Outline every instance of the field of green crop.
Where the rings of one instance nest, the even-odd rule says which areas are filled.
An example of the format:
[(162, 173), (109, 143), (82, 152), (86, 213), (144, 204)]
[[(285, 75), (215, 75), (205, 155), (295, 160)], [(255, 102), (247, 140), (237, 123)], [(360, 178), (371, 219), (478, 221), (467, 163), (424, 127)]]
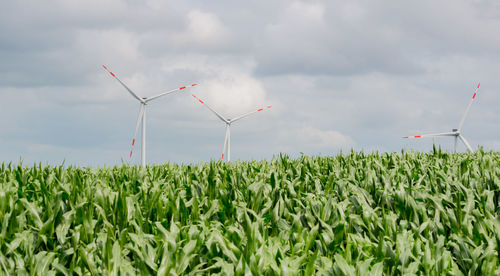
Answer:
[(213, 162), (197, 165), (173, 165), (151, 166), (144, 170), (138, 167), (86, 168), (38, 166), (29, 167), (5, 165), (0, 166), (0, 274), (39, 275), (137, 275), (218, 274), (233, 275), (292, 275), (297, 274), (342, 275), (423, 274), (427, 275), (500, 274), (500, 153), (448, 154), (435, 149), (432, 153), (366, 154), (355, 152), (329, 157), (303, 157), (295, 159), (280, 155), (271, 161), (223, 163)]

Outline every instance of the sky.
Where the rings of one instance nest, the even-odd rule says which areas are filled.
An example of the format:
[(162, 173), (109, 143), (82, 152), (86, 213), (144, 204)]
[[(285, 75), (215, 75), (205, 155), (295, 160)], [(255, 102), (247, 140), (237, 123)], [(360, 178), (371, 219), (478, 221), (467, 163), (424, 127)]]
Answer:
[[(113, 78), (101, 67), (105, 65), (142, 98), (194, 83), (200, 85), (151, 101), (147, 107), (147, 160), (149, 164), (172, 163), (196, 163), (219, 159), (222, 152), (225, 124), (190, 95), (195, 94), (224, 116), (230, 118), (272, 104), (272, 109), (257, 113), (233, 124), (231, 128), (231, 160), (268, 160), (281, 153), (296, 157), (302, 154), (326, 156), (354, 150), (368, 152), (399, 152), (404, 149), (429, 152), (434, 142), (449, 152), (453, 150), (453, 138), (420, 139), (408, 140), (402, 136), (449, 131), (457, 127), (479, 81), (481, 85), (462, 132), (474, 149), (500, 150), (500, 2), (495, 0), (349, 1), (331, 0), (221, 1), (99, 0), (3, 1), (0, 17), (0, 162), (58, 164), (82, 166), (108, 166), (140, 163), (140, 148), (136, 145), (132, 159), (129, 154), (140, 104)], [(466, 149), (459, 143), (459, 152)]]

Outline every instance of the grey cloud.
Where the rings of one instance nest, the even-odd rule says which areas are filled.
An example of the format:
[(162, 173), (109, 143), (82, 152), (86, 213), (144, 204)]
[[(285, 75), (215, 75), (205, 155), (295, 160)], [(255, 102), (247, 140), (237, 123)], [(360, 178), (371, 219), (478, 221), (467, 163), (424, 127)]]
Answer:
[[(4, 2), (0, 14), (0, 105), (0, 152), (3, 160), (17, 161), (20, 155), (27, 162), (42, 161), (85, 165), (120, 164), (122, 158), (128, 160), (128, 151), (135, 124), (138, 105), (116, 81), (102, 70), (101, 64), (106, 64), (137, 93), (146, 96), (193, 82), (201, 84), (196, 90), (170, 96), (151, 104), (148, 110), (148, 155), (151, 162), (194, 162), (219, 158), (224, 134), (223, 125), (189, 95), (193, 91), (221, 107), (235, 113), (258, 104), (273, 104), (273, 109), (243, 121), (234, 127), (232, 153), (235, 160), (270, 158), (281, 151), (292, 154), (328, 154), (355, 149), (393, 151), (409, 148), (427, 151), (432, 147), (432, 140), (402, 141), (401, 136), (450, 129), (459, 119), (478, 80), (482, 83), (478, 98), (464, 127), (464, 133), (473, 146), (481, 145), (498, 150), (500, 135), (498, 109), (500, 105), (498, 72), (500, 38), (495, 35), (500, 26), (500, 5), (495, 1), (424, 1), (412, 3), (393, 1), (378, 3), (371, 1), (253, 1), (245, 3), (230, 1), (205, 2), (197, 1), (52, 1)], [(245, 104), (233, 99), (245, 91), (237, 87), (260, 90)], [(241, 81), (231, 86), (224, 81), (237, 78)], [(314, 133), (299, 138), (297, 134), (308, 130)], [(449, 141), (438, 140), (447, 149), (451, 149)], [(213, 28), (205, 28), (202, 18)]]
[[(469, 2), (445, 2), (425, 1), (417, 3), (406, 3), (394, 1), (385, 5), (368, 1), (356, 2), (360, 11), (352, 11), (350, 17), (348, 8), (353, 2), (333, 1), (326, 2), (318, 1), (312, 3), (322, 9), (323, 13), (317, 16), (303, 15), (300, 10), (291, 12), (284, 8), (274, 24), (269, 24), (262, 36), (263, 41), (257, 49), (256, 56), (259, 65), (256, 70), (260, 75), (293, 73), (302, 74), (314, 74), (349, 75), (376, 72), (395, 74), (416, 74), (423, 73), (422, 61), (455, 54), (478, 55), (489, 53), (498, 55), (499, 37), (492, 35), (500, 22), (496, 19), (487, 20), (480, 17), (472, 17), (470, 13), (482, 11)], [(310, 2), (304, 0), (303, 5), (310, 5)]]

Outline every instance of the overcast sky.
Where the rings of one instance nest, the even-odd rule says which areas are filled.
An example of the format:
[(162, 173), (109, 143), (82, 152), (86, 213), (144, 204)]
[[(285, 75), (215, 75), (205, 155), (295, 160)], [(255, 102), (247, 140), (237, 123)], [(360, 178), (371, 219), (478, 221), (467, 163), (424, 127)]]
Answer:
[[(231, 159), (255, 160), (268, 159), (282, 152), (296, 157), (302, 153), (322, 156), (355, 150), (391, 152), (405, 148), (428, 152), (432, 147), (433, 139), (403, 140), (402, 136), (448, 131), (457, 126), (479, 81), (481, 85), (462, 132), (474, 148), (482, 146), (487, 150), (500, 150), (500, 2), (496, 0), (395, 1), (297, 1), (293, 0), (221, 1), (101, 0), (79, 1), (72, 0), (20, 1), (2, 1), (0, 16), (0, 161), (22, 161), (27, 165), (36, 162), (85, 166), (115, 165), (124, 162), (139, 163), (140, 147), (136, 147), (133, 159), (127, 158), (140, 104), (102, 68), (103, 63), (142, 98), (192, 83), (200, 83), (196, 88), (167, 96), (151, 102), (147, 110), (147, 158), (149, 163), (195, 163), (220, 158), (224, 140), (224, 124), (190, 96), (194, 93), (226, 117), (233, 117), (263, 106), (272, 105), (272, 109), (257, 113), (234, 124), (231, 130)], [(443, 138), (433, 140), (449, 151), (453, 146), (452, 139)]]

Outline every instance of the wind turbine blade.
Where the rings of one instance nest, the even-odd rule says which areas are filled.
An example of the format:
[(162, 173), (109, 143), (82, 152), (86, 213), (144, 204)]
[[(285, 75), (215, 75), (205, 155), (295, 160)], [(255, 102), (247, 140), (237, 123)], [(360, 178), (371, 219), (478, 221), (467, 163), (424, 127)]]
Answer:
[(262, 108), (256, 109), (258, 110), (252, 111), (250, 112), (237, 117), (231, 120), (231, 122), (235, 122), (236, 121), (244, 118), (254, 113), (262, 111), (268, 109), (272, 108), (272, 106), (270, 105)]
[(202, 104), (204, 105), (211, 111), (220, 119), (225, 122), (228, 123), (228, 120), (218, 113), (207, 104), (196, 96), (197, 95), (192, 94), (192, 96), (196, 99)]
[(130, 157), (131, 159), (132, 155), (135, 143), (137, 133), (143, 117), (145, 109), (145, 104), (142, 104), (141, 102), (139, 113), (137, 120), (136, 126), (132, 142), (131, 147), (130, 153)]
[(193, 87), (199, 85), (197, 84), (192, 84), (188, 86), (183, 86), (179, 88), (175, 89), (165, 92), (159, 94), (155, 96), (149, 97), (144, 101), (148, 102), (157, 98), (173, 93), (177, 91), (179, 91), (184, 90), (184, 89)]
[(480, 83), (478, 83), (478, 84), (473, 95), (471, 100), (470, 101), (462, 118), (458, 127), (458, 131), (460, 132), (462, 128), (462, 127), (470, 109), (473, 102), (477, 94), (477, 92), (480, 86)]
[(108, 70), (108, 68), (104, 65), (102, 65), (105, 70), (110, 73), (110, 75), (116, 79), (132, 96), (138, 100), (143, 103), (145, 103), (144, 99), (143, 99), (138, 96), (128, 87), (112, 72)]
[(474, 152), (473, 148), (470, 145), (464, 137), (465, 136), (462, 136), (461, 134), (458, 136), (467, 148), (472, 152)]
[(456, 136), (456, 133), (454, 132), (447, 132), (445, 133), (426, 134), (413, 136), (411, 136), (401, 137), (404, 139), (421, 138), (428, 137), (448, 136)]

